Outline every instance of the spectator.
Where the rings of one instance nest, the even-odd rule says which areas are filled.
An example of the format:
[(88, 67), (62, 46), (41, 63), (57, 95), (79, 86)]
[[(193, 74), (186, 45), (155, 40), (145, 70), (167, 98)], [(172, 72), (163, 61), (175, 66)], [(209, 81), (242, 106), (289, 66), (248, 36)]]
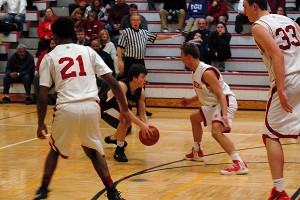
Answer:
[(76, 8), (80, 8), (83, 13), (85, 12), (86, 7), (90, 4), (92, 0), (74, 0), (75, 3), (71, 3), (68, 5), (69, 9), (69, 13), (70, 17), (71, 15)]
[[(39, 74), (39, 70), (41, 62), (45, 55), (50, 52), (54, 49), (56, 45), (53, 39), (51, 39), (49, 44), (48, 48), (41, 52), (41, 53), (38, 58), (35, 69), (36, 71), (33, 82), (34, 84), (34, 102), (36, 102), (39, 94), (39, 78), (40, 78)], [(48, 103), (52, 105), (55, 105), (56, 94), (54, 94), (49, 95)], [(52, 97), (55, 96), (54, 98)]]
[(198, 29), (198, 22), (199, 18), (204, 18), (206, 17), (207, 9), (207, 4), (206, 0), (192, 0), (189, 4), (186, 14), (186, 26), (183, 32), (186, 34), (191, 31), (194, 31)]
[(245, 23), (249, 23), (248, 17), (245, 15), (244, 10), (243, 4), (243, 0), (240, 0), (238, 6), (238, 15), (236, 17), (235, 25), (235, 29), (236, 33), (241, 34), (239, 33), (243, 32), (243, 24)]
[(99, 35), (99, 39), (100, 45), (102, 50), (106, 52), (110, 55), (114, 62), (114, 65), (116, 73), (118, 73), (119, 72), (118, 67), (118, 62), (116, 50), (115, 46), (110, 40), (109, 32), (105, 29), (104, 29), (100, 31)]
[(75, 30), (74, 30), (76, 33), (77, 29), (78, 29), (84, 25), (82, 24), (84, 20), (85, 19), (83, 14), (81, 10), (79, 9), (81, 8), (76, 8), (71, 15), (71, 19), (74, 23)]
[(130, 7), (129, 12), (129, 14), (123, 17), (122, 21), (121, 21), (119, 29), (120, 33), (121, 34), (124, 29), (127, 28), (131, 27), (130, 18), (130, 16), (136, 13), (140, 16), (141, 20), (140, 30), (141, 29), (148, 30), (148, 25), (147, 21), (143, 15), (138, 14), (138, 6), (135, 4), (130, 4), (129, 7)]
[(285, 8), (286, 4), (286, 0), (267, 0), (268, 3), (271, 10), (271, 13), (276, 14), (277, 10), (278, 7), (281, 6)]
[(26, 98), (25, 101), (26, 105), (32, 104), (31, 103), (30, 93), (31, 87), (31, 83), (33, 79), (35, 66), (33, 56), (26, 50), (26, 46), (20, 43), (17, 47), (17, 52), (15, 53), (10, 57), (9, 57), (5, 71), (5, 75), (3, 79), (3, 88), (4, 86), (3, 92), (4, 98), (3, 98), (1, 103), (4, 104), (10, 103), (9, 92), (10, 87), (11, 83), (22, 82), (23, 82), (26, 94)]
[(115, 6), (115, 0), (103, 0), (102, 5), (102, 6), (106, 8), (107, 11), (108, 9), (108, 12), (111, 8), (111, 7)]
[(173, 23), (178, 21), (178, 24), (176, 32), (181, 32), (183, 29), (184, 24), (185, 20), (185, 14), (187, 9), (186, 6), (186, 0), (179, 0), (175, 1), (171, 0), (165, 0), (164, 3), (163, 10), (162, 8), (159, 12), (161, 21), (161, 30), (164, 32), (169, 32), (167, 24), (167, 19), (171, 19)]
[(92, 0), (91, 5), (88, 6), (85, 11), (85, 18), (87, 18), (89, 12), (93, 12), (95, 16), (95, 19), (100, 21), (105, 24), (105, 28), (109, 28), (108, 23), (108, 13), (106, 9), (106, 8), (101, 5), (101, 1), (99, 0)]
[(91, 41), (98, 38), (98, 35), (100, 31), (104, 29), (104, 24), (100, 21), (95, 19), (95, 16), (93, 12), (92, 11), (88, 13), (88, 15), (87, 20), (86, 18), (82, 24), (82, 27), (85, 31), (85, 37), (86, 39)]
[(285, 7), (281, 6), (280, 5), (277, 9), (276, 14), (280, 15), (287, 16)]
[(112, 42), (113, 42), (115, 46), (117, 46), (119, 35), (119, 30), (120, 24), (124, 16), (129, 14), (129, 5), (125, 3), (125, 0), (117, 0), (117, 5), (111, 8), (109, 15), (109, 20), (110, 28), (107, 29), (112, 37)]
[(49, 46), (50, 40), (53, 36), (52, 29), (52, 25), (57, 18), (58, 18), (54, 13), (52, 9), (53, 8), (47, 8), (45, 11), (45, 15), (43, 19), (44, 20), (40, 22), (37, 29), (39, 39), (37, 52), (36, 53), (36, 57), (38, 57), (42, 51), (43, 51)]
[(227, 7), (227, 3), (222, 0), (210, 0), (208, 4), (208, 8), (206, 20), (207, 24), (207, 28), (210, 29), (212, 25), (212, 23), (217, 22), (222, 22), (225, 24), (228, 18), (227, 10), (226, 5)]
[(155, 0), (147, 0), (148, 5), (148, 9), (151, 10), (155, 11), (156, 10), (155, 5)]
[(221, 22), (219, 22), (215, 31), (213, 31), (210, 37), (209, 43), (209, 47), (212, 55), (212, 60), (216, 62), (215, 63), (214, 66), (219, 69), (220, 73), (225, 71), (225, 60), (231, 58), (231, 54), (230, 45), (231, 36), (229, 32), (228, 32), (225, 24)]
[(0, 0), (0, 9), (5, 3), (7, 6), (7, 13), (6, 13), (2, 16), (1, 21), (6, 22), (12, 23), (16, 23), (19, 32), (23, 32), (23, 24), (25, 21), (26, 8), (27, 4), (26, 0), (20, 0), (16, 1), (8, 0)]
[(80, 28), (79, 28), (76, 33), (76, 40), (72, 42), (79, 45), (87, 46), (90, 46), (91, 42), (86, 38), (84, 29)]
[(198, 30), (191, 32), (187, 35), (185, 42), (189, 42), (189, 41), (194, 39), (194, 36), (198, 33), (200, 33), (202, 41), (200, 45), (198, 45), (198, 47), (200, 51), (200, 60), (206, 63), (207, 64), (211, 64), (211, 55), (209, 47), (209, 41), (211, 33), (212, 32), (208, 29), (206, 29), (206, 21), (204, 18), (200, 18), (198, 21)]

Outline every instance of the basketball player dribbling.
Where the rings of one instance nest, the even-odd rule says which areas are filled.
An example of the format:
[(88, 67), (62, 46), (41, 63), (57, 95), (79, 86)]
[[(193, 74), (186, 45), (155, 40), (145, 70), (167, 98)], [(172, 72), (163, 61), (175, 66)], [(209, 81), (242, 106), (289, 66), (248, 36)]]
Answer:
[(286, 200), (290, 199), (284, 190), (284, 180), (283, 176), (284, 162), (284, 156), (282, 147), (279, 138), (298, 138), (300, 134), (300, 45), (300, 27), (294, 21), (287, 17), (280, 15), (270, 14), (267, 10), (267, 0), (244, 0), (245, 13), (248, 17), (250, 22), (253, 22), (252, 29), (252, 34), (261, 53), (269, 74), (271, 85), (266, 111), (264, 132), (262, 137), (266, 147), (272, 177), (274, 186), (270, 194), (269, 200)]

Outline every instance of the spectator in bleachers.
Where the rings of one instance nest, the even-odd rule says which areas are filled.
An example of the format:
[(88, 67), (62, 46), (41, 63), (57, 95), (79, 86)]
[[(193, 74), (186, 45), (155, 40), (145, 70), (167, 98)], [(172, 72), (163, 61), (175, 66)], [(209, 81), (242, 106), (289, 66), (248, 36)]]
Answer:
[(3, 5), (6, 5), (7, 14), (6, 12), (1, 18), (1, 21), (6, 22), (12, 23), (16, 23), (19, 32), (23, 32), (23, 24), (25, 21), (26, 8), (27, 4), (26, 0), (0, 0), (0, 10)]
[(124, 16), (129, 14), (129, 5), (125, 3), (125, 0), (117, 0), (117, 4), (111, 8), (109, 15), (109, 20), (110, 28), (106, 30), (108, 30), (111, 36), (113, 42), (115, 46), (117, 46), (119, 35), (120, 34), (119, 31), (120, 24)]
[(281, 6), (285, 8), (286, 4), (286, 0), (267, 0), (269, 6), (271, 10), (271, 13), (276, 14), (277, 10), (278, 7)]
[(58, 18), (54, 13), (52, 9), (53, 8), (47, 8), (45, 11), (45, 15), (43, 19), (39, 24), (37, 30), (39, 39), (37, 52), (36, 53), (36, 57), (38, 57), (42, 51), (43, 51), (49, 46), (50, 40), (53, 36), (52, 29), (52, 25), (57, 18)]
[(105, 24), (105, 28), (109, 28), (108, 23), (108, 13), (106, 9), (106, 8), (101, 5), (101, 0), (92, 0), (91, 4), (86, 8), (85, 13), (85, 18), (87, 18), (89, 12), (93, 12), (95, 16), (95, 19), (100, 21)]
[(10, 103), (9, 93), (10, 85), (13, 83), (19, 82), (23, 82), (26, 93), (26, 97), (25, 101), (26, 105), (32, 104), (31, 103), (30, 93), (31, 87), (31, 83), (33, 79), (34, 75), (35, 65), (33, 56), (26, 50), (26, 46), (20, 43), (17, 47), (17, 52), (13, 54), (13, 55), (9, 57), (5, 71), (5, 75), (3, 79), (3, 94), (4, 96), (1, 103), (4, 104)]
[(202, 42), (201, 43), (198, 47), (200, 51), (200, 60), (206, 63), (211, 65), (211, 55), (209, 47), (209, 43), (211, 32), (210, 30), (206, 28), (206, 21), (204, 18), (200, 18), (198, 21), (198, 30), (191, 32), (187, 35), (185, 42), (189, 42), (189, 41), (194, 39), (194, 36), (198, 33), (200, 33)]
[(192, 0), (189, 4), (186, 14), (186, 24), (185, 28), (183, 32), (186, 34), (189, 32), (194, 31), (198, 29), (198, 22), (199, 18), (204, 18), (206, 17), (207, 9), (207, 1), (205, 0)]
[(138, 14), (138, 6), (135, 4), (131, 4), (130, 3), (129, 8), (130, 6), (129, 13), (128, 15), (124, 16), (120, 24), (119, 30), (120, 34), (121, 34), (124, 29), (127, 28), (131, 27), (130, 18), (130, 16), (136, 13), (140, 16), (141, 20), (140, 29), (143, 29), (148, 30), (148, 25), (147, 21), (143, 15)]
[(76, 35), (76, 39), (72, 42), (79, 45), (87, 46), (90, 46), (91, 43), (89, 39), (86, 38), (85, 31), (83, 28), (79, 28), (78, 30), (77, 28)]
[(155, 11), (156, 10), (155, 5), (155, 0), (147, 0), (148, 5), (148, 9), (151, 10)]
[(110, 39), (109, 32), (105, 29), (104, 29), (100, 31), (99, 36), (99, 41), (101, 49), (106, 52), (110, 55), (114, 62), (115, 72), (117, 73), (119, 72), (118, 67), (118, 61), (116, 49), (115, 45), (110, 41)]
[(281, 6), (280, 5), (277, 9), (276, 14), (281, 15), (287, 16), (285, 7)]
[(90, 4), (92, 0), (74, 0), (75, 3), (71, 3), (68, 5), (69, 11), (69, 16), (71, 16), (71, 15), (76, 8), (80, 8), (83, 13), (85, 12), (86, 7)]
[(206, 20), (207, 24), (207, 28), (210, 29), (213, 23), (222, 22), (225, 24), (228, 19), (227, 8), (227, 2), (225, 2), (222, 0), (210, 0), (208, 3), (208, 7)]
[(249, 19), (248, 18), (245, 14), (243, 4), (243, 0), (240, 0), (238, 6), (238, 15), (236, 17), (235, 25), (235, 29), (236, 33), (241, 34), (239, 33), (243, 32), (243, 24), (248, 23), (249, 23)]
[(159, 13), (161, 21), (161, 31), (164, 32), (169, 32), (167, 24), (169, 20), (169, 22), (178, 22), (176, 32), (181, 32), (183, 29), (184, 24), (185, 20), (185, 14), (187, 9), (186, 6), (186, 0), (179, 0), (175, 1), (171, 0), (165, 0), (164, 3), (163, 9), (160, 10)]
[(220, 73), (225, 71), (225, 61), (230, 58), (231, 58), (231, 53), (230, 46), (231, 34), (227, 31), (227, 27), (226, 26), (223, 22), (218, 22), (217, 25), (216, 30), (212, 32), (210, 38), (209, 43), (209, 47), (212, 54), (212, 59), (214, 62), (214, 66), (219, 69)]
[(70, 17), (73, 22), (74, 22), (74, 35), (72, 39), (74, 42), (76, 39), (76, 34), (77, 30), (83, 26), (84, 19), (85, 19), (83, 14), (81, 10), (79, 9), (81, 8), (76, 8), (73, 12)]
[[(50, 52), (54, 49), (56, 45), (53, 39), (51, 39), (49, 44), (48, 48), (41, 52), (41, 54), (39, 56), (37, 61), (35, 70), (36, 72), (34, 76), (33, 82), (34, 84), (34, 102), (36, 102), (39, 94), (39, 70), (41, 62), (45, 55)], [(49, 97), (48, 101), (55, 101), (56, 98), (51, 98), (54, 95), (50, 95), (50, 98)], [(52, 102), (48, 102), (52, 105), (56, 104)]]
[(296, 0), (295, 5), (295, 9), (293, 10), (298, 11), (299, 11), (300, 4), (300, 0)]
[(115, 0), (103, 0), (102, 5), (102, 6), (106, 8), (106, 10), (110, 11), (109, 10), (114, 6), (115, 6)]
[(86, 39), (91, 41), (95, 39), (98, 39), (98, 35), (100, 31), (104, 29), (104, 23), (103, 23), (100, 21), (95, 19), (95, 15), (92, 11), (90, 12), (89, 12), (87, 17), (82, 24), (81, 29), (82, 27), (85, 31), (85, 37)]

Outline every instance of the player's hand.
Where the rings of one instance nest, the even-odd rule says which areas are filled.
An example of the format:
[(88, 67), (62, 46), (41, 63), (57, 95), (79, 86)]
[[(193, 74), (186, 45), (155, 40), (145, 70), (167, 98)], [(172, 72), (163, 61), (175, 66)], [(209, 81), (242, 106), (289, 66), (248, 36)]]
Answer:
[(142, 124), (140, 127), (140, 131), (142, 131), (142, 134), (144, 138), (147, 138), (148, 137), (149, 139), (152, 134), (152, 132), (149, 127), (150, 125), (143, 123)]
[(292, 110), (293, 108), (289, 102), (285, 91), (281, 91), (283, 92), (278, 92), (278, 94), (280, 101), (281, 104), (283, 109), (287, 112), (293, 113), (292, 112)]
[(182, 97), (181, 100), (181, 104), (182, 106), (186, 106), (189, 105), (189, 99), (185, 97)]
[(44, 124), (40, 126), (39, 125), (36, 133), (37, 137), (37, 138), (42, 139), (46, 139), (46, 137), (43, 133), (44, 130), (47, 135), (48, 133), (48, 132), (47, 128), (45, 124)]
[(120, 113), (120, 118), (119, 116), (120, 123), (124, 124), (126, 126), (124, 127), (129, 127), (131, 125), (131, 121), (130, 112), (129, 110), (125, 111), (126, 112), (122, 111)]
[(230, 127), (228, 120), (227, 115), (223, 115), (222, 117), (224, 121), (225, 129)]

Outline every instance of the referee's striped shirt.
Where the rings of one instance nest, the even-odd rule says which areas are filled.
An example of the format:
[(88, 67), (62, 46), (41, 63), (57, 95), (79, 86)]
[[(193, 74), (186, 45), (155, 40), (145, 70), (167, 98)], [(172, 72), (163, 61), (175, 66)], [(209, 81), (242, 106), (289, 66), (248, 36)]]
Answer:
[(123, 30), (122, 34), (121, 34), (118, 42), (118, 46), (125, 49), (124, 54), (125, 57), (131, 57), (137, 59), (144, 59), (145, 55), (145, 52), (147, 41), (154, 43), (155, 39), (156, 39), (157, 35), (152, 33), (147, 30), (142, 29), (136, 30), (130, 27)]

